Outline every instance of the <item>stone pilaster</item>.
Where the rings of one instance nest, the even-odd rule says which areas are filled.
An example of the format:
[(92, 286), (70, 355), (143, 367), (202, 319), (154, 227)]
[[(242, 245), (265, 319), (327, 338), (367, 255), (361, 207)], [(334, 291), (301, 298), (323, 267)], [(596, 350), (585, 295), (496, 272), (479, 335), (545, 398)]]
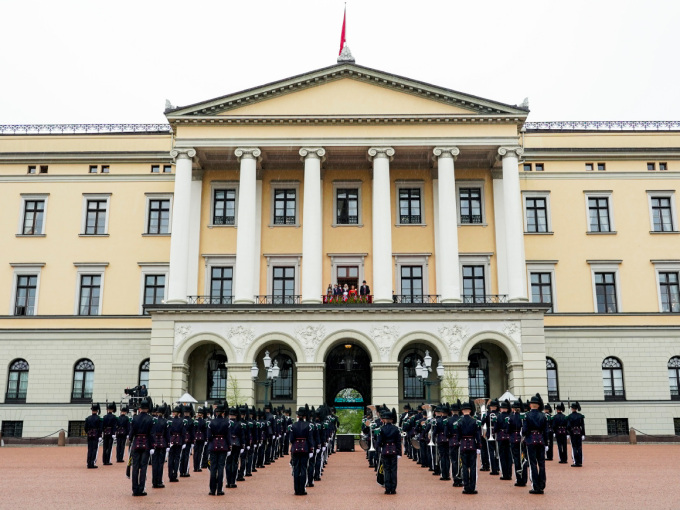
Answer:
[(399, 410), (399, 373), (400, 363), (396, 362), (371, 362), (372, 380), (372, 403), (377, 405), (384, 403), (390, 409), (394, 408)]
[(318, 406), (324, 403), (324, 375), (325, 363), (304, 363), (296, 362), (297, 374), (297, 403), (298, 407), (307, 404), (311, 406)]

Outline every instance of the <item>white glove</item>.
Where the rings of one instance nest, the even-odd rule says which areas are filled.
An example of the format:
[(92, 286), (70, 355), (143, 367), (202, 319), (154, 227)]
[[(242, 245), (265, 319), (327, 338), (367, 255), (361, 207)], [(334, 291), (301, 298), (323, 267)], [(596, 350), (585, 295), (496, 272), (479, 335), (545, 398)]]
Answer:
[(229, 457), (232, 453), (233, 452), (229, 451), (227, 453), (227, 457)]
[(326, 446), (322, 447), (322, 451), (325, 452), (326, 451), (326, 447), (324, 447)]
[(166, 447), (166, 452), (167, 454), (170, 450), (169, 446), (167, 449)]
[(247, 450), (251, 450), (249, 449), (252, 447), (248, 446), (246, 448)]
[(557, 439), (556, 438), (556, 434), (553, 434), (553, 438)]
[(549, 448), (548, 446), (545, 446), (545, 451), (548, 452)]
[(245, 449), (240, 449), (239, 455), (242, 454), (243, 454), (244, 450)]
[(478, 455), (481, 454), (481, 450), (479, 449), (477, 449), (476, 452)]
[(582, 440), (585, 440), (585, 435), (583, 435), (582, 438)]
[(313, 453), (309, 453), (309, 458), (311, 459), (312, 458), (314, 454)]
[(154, 455), (155, 451), (155, 449), (150, 449), (150, 455)]
[(397, 459), (400, 459), (401, 457), (401, 455), (399, 455), (398, 454)]

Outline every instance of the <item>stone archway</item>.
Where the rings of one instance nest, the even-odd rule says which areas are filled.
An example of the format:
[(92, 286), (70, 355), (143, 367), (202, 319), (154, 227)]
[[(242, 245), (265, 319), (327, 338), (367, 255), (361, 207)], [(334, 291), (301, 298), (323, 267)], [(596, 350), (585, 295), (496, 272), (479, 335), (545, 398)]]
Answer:
[(352, 388), (361, 394), (364, 402), (370, 403), (372, 391), (371, 380), (371, 359), (369, 354), (364, 348), (348, 338), (345, 343), (339, 344), (329, 351), (325, 359), (324, 398), (325, 402), (330, 403), (334, 402), (337, 395), (343, 389)]

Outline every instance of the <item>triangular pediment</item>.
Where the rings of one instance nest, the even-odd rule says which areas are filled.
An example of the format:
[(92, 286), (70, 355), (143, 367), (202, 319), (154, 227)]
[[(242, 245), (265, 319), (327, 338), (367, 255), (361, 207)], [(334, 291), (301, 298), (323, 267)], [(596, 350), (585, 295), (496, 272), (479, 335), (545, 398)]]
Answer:
[(277, 117), (294, 115), (313, 117), (333, 117), (347, 115), (367, 116), (436, 115), (468, 116), (473, 115), (526, 117), (528, 113), (526, 109), (489, 100), (352, 64), (340, 64), (188, 106), (165, 110), (169, 121), (197, 117)]

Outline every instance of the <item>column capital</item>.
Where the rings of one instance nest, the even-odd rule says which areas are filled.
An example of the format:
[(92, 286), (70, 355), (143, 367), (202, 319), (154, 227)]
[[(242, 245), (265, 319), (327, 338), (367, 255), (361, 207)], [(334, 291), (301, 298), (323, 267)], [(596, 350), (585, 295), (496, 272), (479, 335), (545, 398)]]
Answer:
[(240, 147), (235, 150), (235, 155), (239, 161), (242, 159), (258, 159), (261, 155), (261, 149), (254, 147)]
[(301, 159), (312, 158), (321, 159), (325, 157), (326, 152), (324, 148), (318, 147), (304, 147), (299, 149), (299, 155), (303, 158)]
[(375, 158), (388, 158), (391, 160), (395, 153), (394, 149), (390, 147), (372, 147), (368, 149), (368, 154), (369, 160), (373, 160)]
[(453, 158), (455, 162), (455, 160), (460, 153), (460, 149), (457, 147), (451, 146), (453, 147), (435, 147), (433, 150), (434, 155), (439, 158)]
[(499, 156), (504, 157), (511, 157), (515, 156), (519, 158), (523, 153), (523, 148), (518, 146), (513, 146), (511, 147), (499, 147), (498, 152)]
[(196, 150), (192, 148), (175, 148), (170, 151), (170, 155), (175, 161), (181, 159), (192, 159), (196, 154)]

